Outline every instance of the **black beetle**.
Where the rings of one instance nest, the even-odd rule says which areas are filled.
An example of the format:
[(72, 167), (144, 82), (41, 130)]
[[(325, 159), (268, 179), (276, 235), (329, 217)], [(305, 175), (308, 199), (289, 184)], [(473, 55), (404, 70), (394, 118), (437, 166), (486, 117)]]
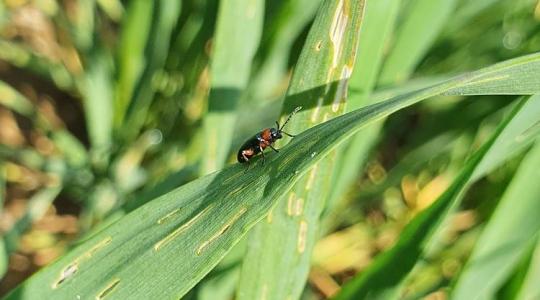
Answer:
[(263, 165), (265, 160), (264, 151), (268, 146), (277, 153), (279, 151), (272, 146), (275, 141), (282, 138), (282, 133), (290, 137), (294, 137), (295, 136), (283, 131), (283, 129), (289, 121), (293, 115), (299, 111), (303, 107), (297, 107), (288, 117), (281, 127), (278, 121), (276, 121), (277, 128), (267, 128), (261, 131), (251, 138), (244, 143), (240, 148), (238, 152), (237, 157), (238, 162), (243, 163), (249, 163), (249, 160), (254, 156), (261, 153), (263, 160)]

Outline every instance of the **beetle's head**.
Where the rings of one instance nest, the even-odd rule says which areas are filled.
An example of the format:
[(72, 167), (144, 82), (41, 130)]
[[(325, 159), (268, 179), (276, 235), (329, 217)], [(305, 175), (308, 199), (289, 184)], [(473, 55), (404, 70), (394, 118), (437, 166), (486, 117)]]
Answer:
[(282, 137), (281, 131), (280, 130), (275, 128), (271, 128), (270, 130), (272, 138), (275, 139), (281, 139)]

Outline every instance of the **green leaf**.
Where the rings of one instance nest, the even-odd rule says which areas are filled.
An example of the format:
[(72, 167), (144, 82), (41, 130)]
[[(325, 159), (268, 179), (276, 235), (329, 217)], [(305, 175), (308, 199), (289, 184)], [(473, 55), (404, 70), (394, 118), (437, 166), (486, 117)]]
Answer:
[(112, 144), (113, 104), (111, 90), (111, 70), (108, 59), (108, 55), (104, 52), (98, 51), (91, 60), (92, 62), (87, 71), (86, 76), (81, 89), (84, 91), (84, 105), (85, 119), (90, 141), (92, 147), (91, 152), (92, 159), (97, 165), (101, 166), (107, 163), (110, 148)]
[[(261, 64), (254, 67), (255, 72), (249, 87), (249, 96), (257, 100), (265, 100), (276, 96), (280, 89), (283, 79), (288, 71), (288, 64), (293, 46), (295, 41), (306, 26), (313, 18), (322, 2), (321, 0), (292, 0), (288, 1), (276, 1), (271, 3), (278, 6), (276, 15), (266, 16), (265, 32), (268, 32), (268, 36), (263, 35), (259, 52), (254, 62)], [(248, 100), (252, 103), (256, 101)]]
[[(441, 30), (444, 21), (449, 15), (454, 1), (414, 1), (410, 2), (394, 1), (390, 4), (386, 1), (368, 2), (368, 14), (370, 5), (374, 7), (373, 18), (375, 23), (365, 27), (367, 38), (372, 39), (360, 44), (360, 60), (362, 64), (353, 75), (351, 87), (351, 110), (383, 100), (371, 94), (373, 88), (378, 79), (378, 84), (389, 85), (409, 78), (413, 72), (415, 67), (421, 60)], [(331, 215), (339, 211), (341, 203), (339, 201), (358, 177), (359, 172), (368, 158), (369, 152), (377, 141), (383, 122), (382, 121), (360, 132), (340, 154), (337, 161), (338, 173), (334, 176), (333, 191), (329, 199), (326, 215)], [(381, 60), (385, 50), (383, 46), (389, 47), (393, 39), (384, 38), (391, 35), (399, 10), (406, 5), (408, 9), (404, 11), (401, 23), (396, 29), (395, 43), (386, 58), (383, 69)], [(326, 226), (331, 226), (331, 217), (325, 217)], [(436, 9), (432, 9), (431, 5), (435, 5)], [(379, 17), (387, 14), (386, 18)], [(427, 12), (430, 17), (425, 17)], [(439, 2), (444, 2), (441, 6)]]
[[(34, 105), (24, 96), (7, 84), (0, 80), (0, 104), (25, 117), (32, 122), (35, 128), (43, 129), (52, 140), (57, 148), (61, 151), (66, 160), (73, 166), (81, 166), (87, 163), (88, 157), (86, 150), (80, 141), (67, 130), (63, 128), (55, 128), (49, 121), (40, 111), (35, 109)], [(30, 159), (25, 161), (31, 163), (26, 166), (36, 167), (40, 165), (37, 158), (42, 156), (31, 149), (24, 150), (22, 149), (17, 149), (12, 157), (20, 157), (24, 163), (26, 157)], [(9, 148), (2, 146), (5, 150), (0, 152), (11, 152)]]
[(540, 285), (537, 284), (540, 280), (540, 238), (535, 247), (529, 267), (528, 271), (525, 277), (524, 281), (518, 294), (516, 298), (520, 300), (535, 299), (540, 297)]
[[(259, 223), (249, 236), (248, 249), (243, 263), (237, 295), (240, 300), (261, 298), (284, 299), (299, 299), (308, 276), (312, 251), (318, 234), (319, 218), (330, 190), (334, 159), (333, 155), (314, 165), (307, 175), (300, 178), (289, 194), (283, 194), (278, 204), (269, 214), (266, 222)], [(290, 84), (288, 92), (289, 97), (285, 101), (285, 109), (289, 111), (299, 106), (306, 107), (292, 118), (285, 129), (286, 132), (296, 133), (334, 117), (343, 112), (348, 81), (354, 66), (364, 8), (364, 1), (343, 1), (325, 0), (320, 8), (304, 45)], [(309, 91), (309, 97), (297, 97), (298, 93), (317, 86), (327, 86)], [(285, 124), (283, 118), (279, 124)]]
[(97, 3), (100, 7), (107, 15), (110, 18), (115, 21), (119, 21), (124, 13), (124, 8), (120, 0), (97, 0)]
[(24, 116), (32, 117), (35, 113), (35, 110), (32, 103), (10, 86), (3, 81), (0, 81), (0, 104)]
[(204, 120), (204, 138), (203, 157), (201, 173), (207, 174), (223, 167), (229, 153), (236, 119), (236, 109), (238, 101), (247, 85), (251, 69), (252, 60), (259, 43), (262, 29), (264, 10), (264, 0), (231, 0), (220, 2), (215, 38), (215, 46), (210, 68), (211, 78), (211, 88), (208, 103), (208, 111)]
[[(347, 111), (351, 111), (373, 103), (372, 91), (375, 85), (383, 61), (384, 49), (392, 30), (399, 11), (401, 0), (386, 0), (382, 1), (367, 1), (366, 6), (366, 11), (360, 35), (357, 63), (353, 72), (349, 86), (350, 98), (347, 104)], [(328, 200), (325, 214), (331, 214), (340, 200), (357, 177), (362, 165), (367, 159), (367, 155), (377, 138), (382, 122), (371, 126), (360, 132), (347, 144), (344, 144), (336, 158), (336, 170), (331, 184), (332, 188)], [(386, 18), (380, 18), (383, 14)], [(325, 222), (329, 222), (327, 217)]]
[(151, 27), (152, 15), (154, 9), (154, 5), (153, 1), (139, 0), (129, 1), (126, 13), (122, 21), (122, 28), (118, 52), (118, 76), (115, 93), (114, 121), (116, 127), (121, 127), (125, 114), (132, 98), (136, 84), (140, 77), (144, 69), (146, 63), (144, 55), (145, 46), (147, 41), (149, 32)]
[(18, 246), (19, 239), (33, 223), (43, 217), (52, 203), (61, 191), (62, 187), (58, 185), (48, 187), (38, 192), (29, 199), (27, 208), (24, 215), (6, 232), (4, 238), (6, 250), (8, 254), (16, 250)]
[(505, 121), (499, 127), (493, 135), (469, 160), (451, 185), (430, 207), (423, 211), (410, 222), (400, 234), (400, 238), (392, 248), (379, 256), (375, 260), (367, 269), (358, 275), (344, 286), (335, 299), (395, 299), (399, 297), (398, 293), (401, 284), (416, 264), (431, 242), (432, 238), (448, 215), (459, 204), (463, 194), (470, 183), (476, 169), (492, 148), (497, 146), (496, 141), (500, 138), (510, 122), (519, 117), (520, 112), (526, 110), (526, 104), (540, 101), (540, 97), (522, 100)]
[(401, 158), (399, 162), (386, 174), (385, 179), (382, 183), (370, 186), (367, 187), (360, 192), (359, 198), (366, 199), (379, 195), (389, 188), (398, 184), (405, 175), (418, 170), (435, 156), (444, 152), (449, 152), (455, 144), (456, 140), (458, 137), (455, 132), (451, 132), (449, 131), (433, 138), (422, 145), (419, 146)]
[(167, 57), (169, 48), (172, 41), (172, 33), (178, 21), (181, 9), (181, 1), (174, 1), (160, 0), (158, 1), (149, 1), (154, 3), (154, 11), (151, 28), (146, 45), (144, 58), (145, 66), (144, 71), (141, 75), (134, 90), (133, 95), (126, 114), (127, 126), (122, 126), (122, 134), (129, 139), (132, 139), (138, 135), (146, 120), (148, 112), (154, 98), (156, 87), (156, 83), (159, 78), (159, 73), (164, 67)]
[(532, 239), (529, 244), (526, 252), (521, 258), (514, 268), (513, 272), (510, 276), (497, 292), (495, 296), (498, 299), (516, 299), (521, 287), (528, 272), (536, 242), (537, 239)]
[[(540, 231), (540, 220), (537, 213), (540, 209), (540, 185), (538, 185), (538, 176), (540, 176), (540, 144), (537, 144), (527, 155), (522, 162), (516, 174), (478, 240), (475, 248), (456, 284), (452, 294), (453, 299), (484, 299), (493, 297), (527, 251), (531, 241), (537, 238)], [(536, 96), (536, 101), (528, 101), (526, 109), (531, 109), (533, 105), (540, 107), (540, 96)], [(506, 135), (506, 140), (513, 141), (520, 138), (518, 134), (511, 136)], [(540, 112), (535, 114), (537, 125), (540, 120)]]
[[(2, 278), (7, 270), (8, 266), (8, 259), (9, 259), (3, 235), (0, 238), (0, 278)], [(5, 170), (3, 161), (0, 160), (0, 215), (2, 215), (3, 208), (5, 199)]]
[(80, 0), (82, 1), (77, 1), (75, 5), (76, 17), (72, 21), (74, 22), (72, 30), (75, 38), (75, 42), (78, 48), (84, 51), (91, 49), (94, 41), (94, 36), (95, 14), (95, 7), (96, 5), (95, 0)]
[(57, 87), (63, 90), (71, 91), (75, 89), (75, 74), (71, 74), (69, 70), (60, 62), (54, 62), (45, 58), (32, 50), (22, 45), (10, 41), (0, 40), (0, 59), (4, 60), (15, 66), (40, 75), (47, 79), (52, 80)]
[[(536, 101), (531, 101), (526, 104), (527, 109), (520, 113), (520, 117), (509, 124), (508, 128), (503, 133), (500, 138), (496, 141), (496, 147), (491, 151), (487, 155), (473, 175), (473, 179), (477, 180), (501, 165), (505, 161), (521, 153), (529, 147), (538, 137), (540, 133), (540, 125), (539, 121), (540, 111), (540, 104)], [(537, 96), (534, 97), (536, 100)]]
[(496, 4), (507, 3), (512, 3), (512, 1), (502, 0), (504, 1), (496, 0), (479, 0), (477, 1), (469, 1), (460, 3), (460, 5), (453, 16), (452, 21), (447, 24), (446, 27), (447, 34), (450, 33), (454, 33), (459, 30), (464, 30), (465, 26), (468, 25), (468, 22), (474, 21), (474, 17), (484, 12), (488, 9)]
[(44, 157), (34, 149), (30, 148), (14, 148), (4, 145), (0, 145), (0, 158), (7, 160), (12, 161), (25, 166), (31, 168), (35, 170), (44, 170), (46, 167), (47, 159)]
[[(512, 60), (420, 90), (396, 97), (341, 116), (307, 130), (296, 137), (277, 154), (268, 155), (265, 166), (257, 161), (249, 170), (246, 165), (235, 164), (220, 171), (198, 179), (156, 199), (134, 211), (82, 243), (67, 254), (20, 285), (8, 295), (7, 299), (64, 298), (92, 298), (105, 296), (123, 299), (132, 297), (162, 299), (182, 296), (208, 273), (241, 238), (251, 228), (268, 213), (306, 171), (365, 125), (385, 117), (394, 112), (430, 97), (459, 88), (484, 75), (487, 70), (509, 74), (510, 78), (500, 80), (501, 84), (506, 80), (514, 78), (526, 78), (528, 72), (540, 73), (540, 53)], [(539, 77), (522, 80), (521, 87), (526, 91), (537, 88), (540, 93)], [(307, 97), (314, 92), (312, 88), (292, 96), (302, 98)], [(314, 89), (326, 89), (325, 85)]]
[(8, 255), (7, 251), (3, 237), (1, 238), (0, 239), (0, 278), (3, 278), (4, 274), (7, 272), (8, 266), (9, 255)]
[(379, 84), (386, 85), (406, 80), (416, 67), (420, 60), (431, 46), (453, 11), (457, 1), (455, 0), (413, 0), (406, 3), (405, 14), (407, 16), (403, 22), (397, 25), (398, 31), (395, 38), (394, 49), (387, 58), (379, 79)]

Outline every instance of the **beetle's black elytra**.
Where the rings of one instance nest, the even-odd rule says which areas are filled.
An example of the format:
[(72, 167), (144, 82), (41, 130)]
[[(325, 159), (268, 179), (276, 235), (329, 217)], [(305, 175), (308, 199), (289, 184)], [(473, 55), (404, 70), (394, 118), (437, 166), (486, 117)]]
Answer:
[(283, 129), (288, 122), (295, 113), (299, 111), (303, 107), (297, 107), (288, 117), (281, 127), (278, 121), (276, 121), (277, 128), (267, 128), (261, 131), (251, 138), (244, 143), (240, 148), (238, 152), (237, 157), (238, 162), (243, 163), (249, 163), (250, 159), (260, 153), (263, 159), (263, 164), (265, 159), (264, 150), (268, 147), (277, 152), (279, 151), (272, 146), (275, 141), (282, 138), (282, 133), (290, 137), (294, 137), (295, 136), (283, 131)]

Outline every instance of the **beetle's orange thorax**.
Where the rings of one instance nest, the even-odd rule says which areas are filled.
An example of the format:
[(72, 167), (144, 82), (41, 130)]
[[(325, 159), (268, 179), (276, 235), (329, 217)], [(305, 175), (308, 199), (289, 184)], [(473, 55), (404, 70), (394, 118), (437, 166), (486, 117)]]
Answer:
[(265, 148), (270, 144), (273, 142), (271, 132), (269, 128), (262, 130), (260, 134), (261, 138), (265, 141), (261, 141), (260, 143), (260, 147), (264, 149)]
[(266, 128), (268, 129), (264, 129), (261, 133), (261, 136), (264, 140), (269, 141), (272, 139), (271, 132), (269, 128)]

